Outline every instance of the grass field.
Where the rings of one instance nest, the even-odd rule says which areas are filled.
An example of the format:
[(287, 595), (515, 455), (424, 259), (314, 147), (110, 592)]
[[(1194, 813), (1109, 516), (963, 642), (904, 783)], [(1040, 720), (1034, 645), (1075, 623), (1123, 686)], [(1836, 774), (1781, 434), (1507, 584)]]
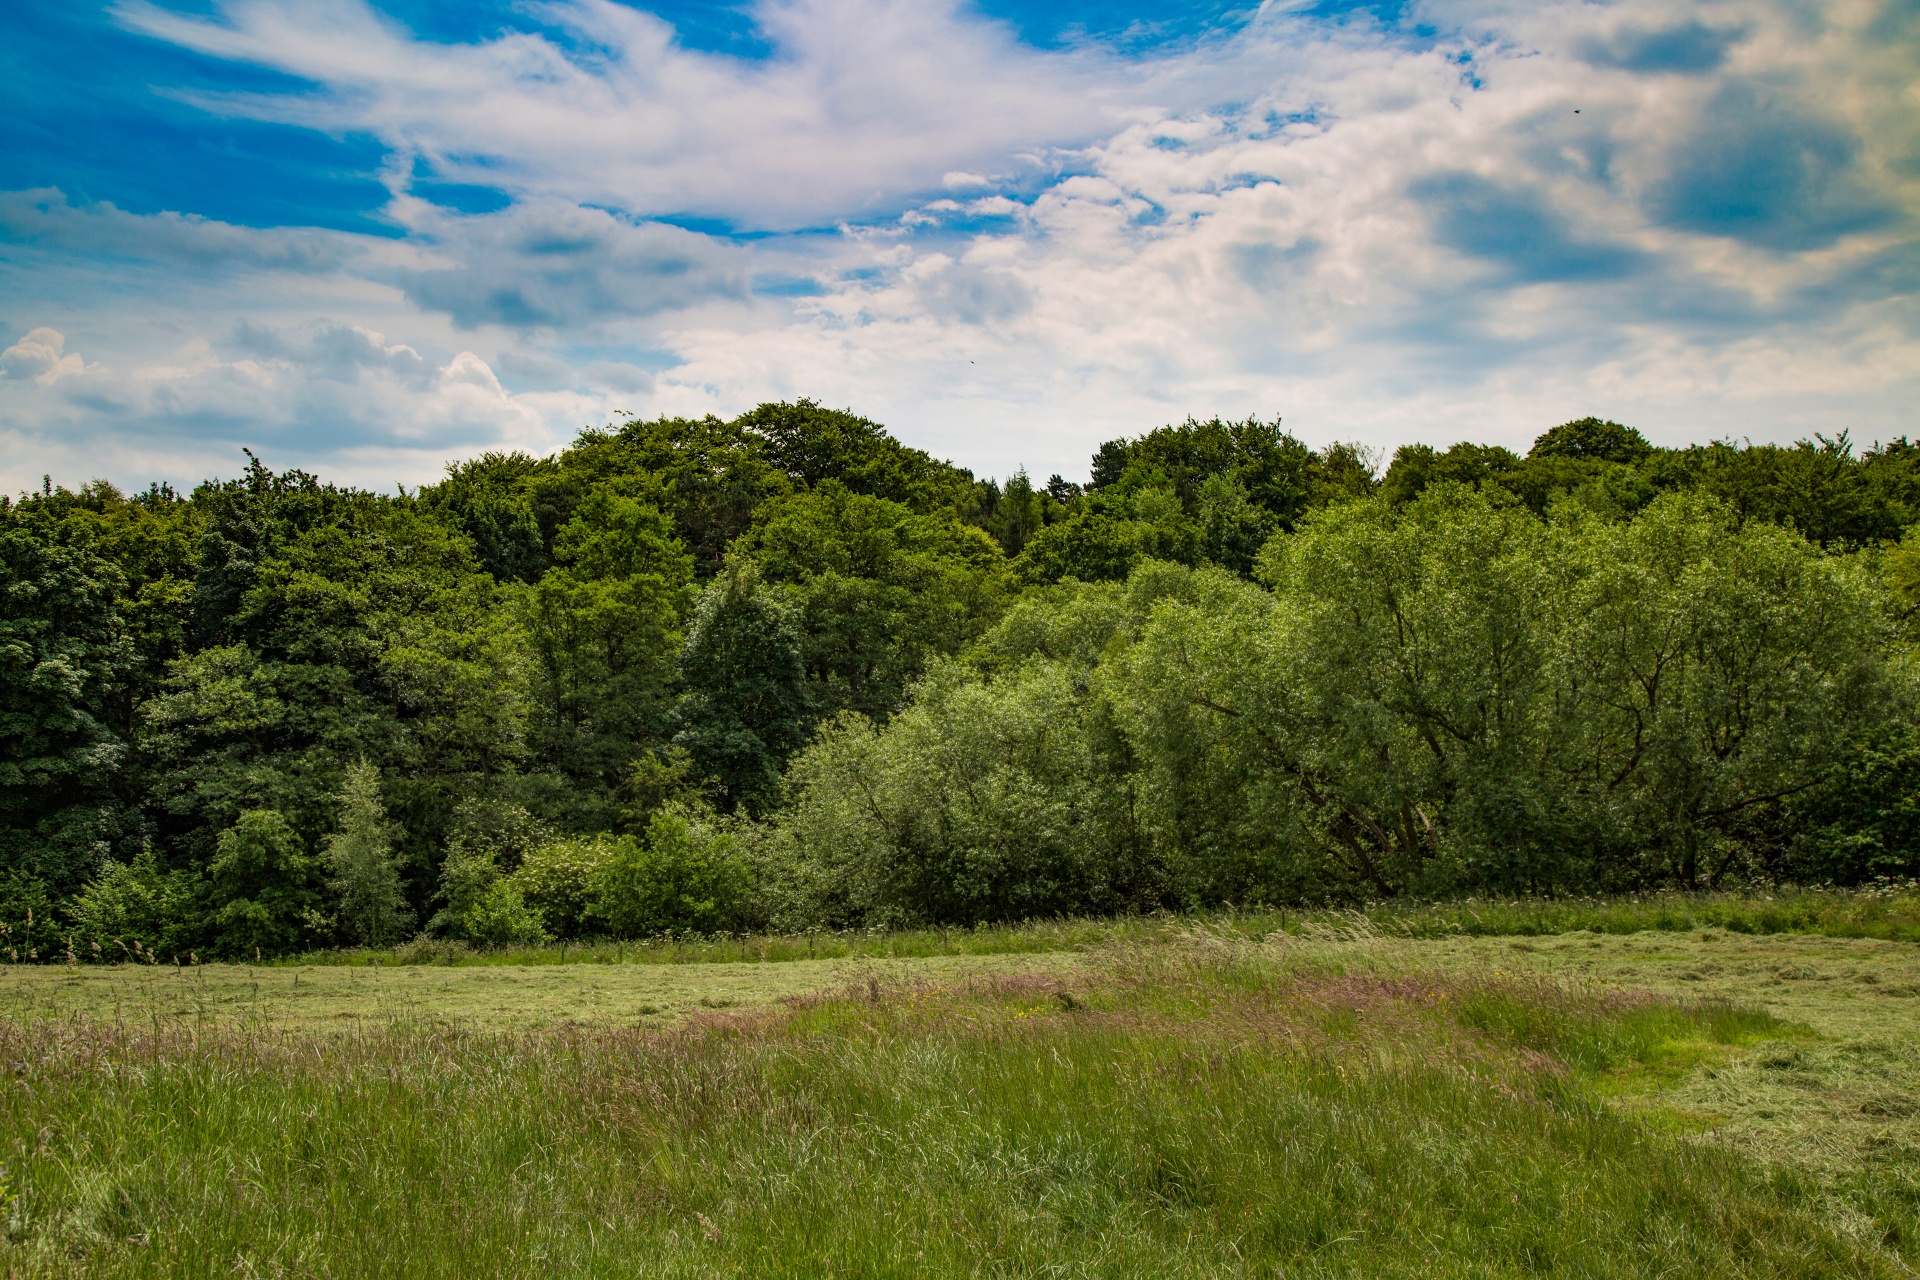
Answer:
[(13, 967), (0, 972), (4, 1261), (12, 1275), (365, 1276), (676, 1275), (1903, 1276), (1920, 1260), (1920, 950), (1893, 929), (1796, 933), (1708, 929), (1467, 934), (1348, 915), (1257, 927), (1252, 918), (1047, 926), (970, 952), (908, 940), (885, 952), (780, 959), (682, 955), (677, 963)]

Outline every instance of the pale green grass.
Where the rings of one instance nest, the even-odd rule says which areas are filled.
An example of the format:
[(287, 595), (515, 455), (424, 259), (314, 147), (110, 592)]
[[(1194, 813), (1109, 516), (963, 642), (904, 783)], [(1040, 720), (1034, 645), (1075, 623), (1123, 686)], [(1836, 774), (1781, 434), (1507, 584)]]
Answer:
[(13, 1207), (3, 1262), (21, 1276), (722, 1276), (1863, 1277), (1904, 1275), (1905, 1219), (1870, 1220), (1879, 1237), (1833, 1223), (1817, 1190), (1722, 1149), (1665, 1136), (1599, 1103), (1585, 1083), (1607, 1072), (1655, 1066), (1677, 1043), (1734, 1048), (1782, 1029), (1766, 1014), (1568, 987), (1536, 977), (1338, 970), (1338, 956), (1197, 938), (1185, 946), (1118, 950), (1076, 973), (887, 986), (877, 980), (759, 1014), (703, 1013), (670, 1028), (597, 1027), (507, 1032), (364, 1021), (332, 1034), (252, 1023), (106, 1023), (80, 1016), (0, 1024), (0, 1059), (12, 1064), (0, 1126)]
[(1513, 937), (1384, 935), (1374, 920), (1335, 915), (1261, 931), (1249, 922), (1127, 922), (1065, 951), (681, 964), (12, 967), (0, 971), (0, 1165), (13, 1237), (0, 1256), (18, 1275), (603, 1276), (704, 1275), (1911, 1276), (1920, 1201), (1920, 947), (1899, 941), (1709, 930)]
[(0, 968), (0, 1018), (12, 1021), (88, 1019), (139, 1025), (255, 1025), (275, 1027), (340, 1028), (367, 1022), (439, 1023), (484, 1029), (538, 1029), (574, 1025), (608, 1026), (669, 1022), (703, 1010), (768, 1008), (791, 998), (871, 978), (891, 985), (948, 982), (1012, 972), (1048, 972), (1073, 968), (1077, 956), (988, 955), (893, 960), (864, 958), (799, 961), (778, 964), (454, 966), (399, 967), (199, 965), (17, 966)]

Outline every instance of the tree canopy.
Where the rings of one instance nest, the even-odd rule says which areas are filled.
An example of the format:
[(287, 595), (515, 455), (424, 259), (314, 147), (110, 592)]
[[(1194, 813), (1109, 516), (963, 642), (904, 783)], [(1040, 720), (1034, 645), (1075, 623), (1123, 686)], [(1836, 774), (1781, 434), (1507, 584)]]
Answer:
[(980, 921), (1049, 913), (1487, 891), (1551, 893), (1786, 880), (1851, 882), (1920, 873), (1920, 733), (1912, 713), (1920, 583), (1920, 449), (1902, 439), (1859, 450), (1844, 433), (1781, 446), (1722, 441), (1663, 449), (1623, 424), (1591, 416), (1546, 429), (1525, 454), (1496, 445), (1407, 443), (1382, 461), (1356, 445), (1311, 448), (1271, 421), (1188, 420), (1100, 446), (1085, 482), (981, 479), (904, 444), (872, 420), (801, 399), (722, 418), (630, 420), (588, 430), (552, 457), (483, 453), (415, 492), (371, 493), (249, 457), (237, 478), (125, 495), (101, 481), (0, 500), (0, 922), (31, 957), (247, 956), (431, 932), (475, 942), (667, 929)]

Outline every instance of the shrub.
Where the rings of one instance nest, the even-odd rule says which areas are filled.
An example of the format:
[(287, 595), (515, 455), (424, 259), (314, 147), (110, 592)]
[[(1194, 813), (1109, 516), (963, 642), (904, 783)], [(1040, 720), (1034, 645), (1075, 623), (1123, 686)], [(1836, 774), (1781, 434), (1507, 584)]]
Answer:
[(164, 872), (150, 846), (129, 863), (112, 862), (66, 906), (74, 927), (69, 939), (72, 949), (84, 958), (110, 961), (124, 959), (129, 951), (143, 950), (160, 955), (177, 955), (190, 948), (193, 923), (193, 881), (186, 872)]
[(617, 937), (638, 937), (673, 931), (715, 932), (735, 925), (748, 888), (749, 876), (730, 833), (714, 831), (680, 813), (666, 811), (653, 816), (644, 841), (628, 836), (607, 843), (605, 857), (591, 874), (591, 900), (584, 915), (589, 922)]
[(585, 916), (593, 897), (595, 879), (615, 845), (604, 836), (550, 841), (531, 850), (511, 878), (527, 905), (540, 916), (547, 931), (559, 938), (572, 938), (581, 934)]
[(548, 938), (539, 913), (528, 905), (518, 884), (500, 870), (494, 849), (484, 845), (469, 845), (456, 841), (442, 866), (440, 898), (447, 904), (429, 921), (429, 931), (442, 937), (494, 945), (543, 942)]

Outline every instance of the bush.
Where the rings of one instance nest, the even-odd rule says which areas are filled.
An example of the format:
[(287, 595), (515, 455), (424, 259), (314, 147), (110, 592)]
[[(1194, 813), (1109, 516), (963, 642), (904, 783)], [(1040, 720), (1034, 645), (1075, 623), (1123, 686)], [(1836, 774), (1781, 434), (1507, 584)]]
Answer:
[(527, 904), (520, 887), (500, 869), (495, 851), (490, 846), (454, 843), (442, 868), (440, 897), (447, 905), (430, 920), (428, 930), (441, 937), (492, 945), (544, 942), (548, 937), (539, 913)]
[(671, 810), (653, 816), (644, 841), (628, 836), (607, 843), (605, 857), (593, 871), (586, 920), (616, 937), (640, 937), (674, 931), (716, 932), (737, 924), (750, 880), (731, 833), (715, 831)]
[(609, 857), (615, 844), (605, 837), (548, 841), (529, 852), (511, 878), (527, 905), (540, 916), (547, 931), (560, 939), (580, 936), (593, 897), (595, 878)]
[(192, 878), (184, 872), (164, 872), (150, 846), (129, 863), (109, 862), (98, 878), (83, 888), (66, 910), (74, 923), (69, 946), (85, 959), (117, 961), (141, 950), (164, 956), (180, 955), (190, 949), (194, 915)]
[(61, 937), (55, 922), (53, 906), (44, 880), (17, 869), (0, 878), (0, 955), (9, 963), (53, 959), (60, 949)]

